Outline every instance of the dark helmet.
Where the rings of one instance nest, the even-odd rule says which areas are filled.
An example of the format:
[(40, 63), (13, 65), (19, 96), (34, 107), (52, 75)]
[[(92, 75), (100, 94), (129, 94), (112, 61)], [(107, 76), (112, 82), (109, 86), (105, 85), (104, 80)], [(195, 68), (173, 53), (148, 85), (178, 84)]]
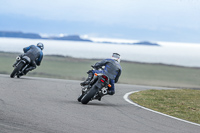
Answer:
[(38, 46), (42, 51), (44, 48), (44, 47), (43, 43), (38, 42), (40, 43), (37, 44), (37, 48)]

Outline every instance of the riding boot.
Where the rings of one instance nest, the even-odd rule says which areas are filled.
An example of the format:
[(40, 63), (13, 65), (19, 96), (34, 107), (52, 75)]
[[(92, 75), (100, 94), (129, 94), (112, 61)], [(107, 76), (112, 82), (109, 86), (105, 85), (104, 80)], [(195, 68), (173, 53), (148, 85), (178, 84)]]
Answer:
[(115, 93), (115, 91), (108, 90), (107, 94), (110, 95), (114, 95)]
[(98, 97), (95, 98), (98, 99), (100, 102), (101, 100), (101, 98), (105, 95), (114, 95), (115, 93), (115, 91), (108, 90), (107, 93), (108, 94), (99, 93)]
[(31, 71), (37, 67), (30, 66), (29, 68), (28, 66), (28, 68), (24, 70), (23, 74), (25, 75), (30, 71)]
[(88, 85), (93, 77), (93, 75), (92, 71), (88, 71), (88, 77), (84, 82), (80, 83), (81, 86)]

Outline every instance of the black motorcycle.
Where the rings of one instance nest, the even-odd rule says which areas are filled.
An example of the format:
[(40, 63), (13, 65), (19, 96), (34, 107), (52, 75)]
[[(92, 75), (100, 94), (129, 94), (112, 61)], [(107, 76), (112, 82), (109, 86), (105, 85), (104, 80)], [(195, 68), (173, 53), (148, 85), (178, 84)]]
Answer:
[[(108, 87), (112, 87), (111, 86), (109, 83), (110, 80), (108, 76), (104, 74), (100, 73), (95, 73), (92, 80), (91, 80), (89, 84), (82, 87), (82, 92), (80, 96), (79, 96), (77, 100), (83, 104), (87, 104), (90, 101), (96, 99), (100, 101), (103, 96), (107, 94), (108, 90)], [(93, 69), (94, 67), (92, 65)], [(97, 68), (95, 68), (95, 69), (99, 69)]]
[(13, 65), (14, 69), (10, 76), (12, 78), (14, 78), (16, 76), (19, 78), (24, 75), (24, 70), (25, 72), (26, 68), (28, 68), (31, 62), (31, 59), (27, 56), (23, 56), (21, 55), (16, 57), (16, 61)]

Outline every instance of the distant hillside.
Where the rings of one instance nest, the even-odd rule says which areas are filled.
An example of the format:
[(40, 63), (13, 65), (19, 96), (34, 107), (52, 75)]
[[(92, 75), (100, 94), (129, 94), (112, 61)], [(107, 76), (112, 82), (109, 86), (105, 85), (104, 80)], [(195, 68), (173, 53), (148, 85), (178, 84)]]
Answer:
[(143, 42), (132, 43), (135, 45), (147, 45), (156, 46), (160, 46), (160, 45), (156, 43), (152, 43), (147, 41), (141, 41)]
[(109, 42), (105, 41), (107, 42), (103, 41), (105, 42), (99, 42), (97, 43), (102, 43), (115, 44), (120, 44), (133, 45), (142, 45), (155, 46), (160, 46), (160, 45), (156, 43), (152, 43), (147, 41), (142, 41), (135, 43), (121, 43), (113, 42)]
[(0, 31), (0, 37), (7, 37), (18, 38), (22, 38), (37, 39), (42, 39), (57, 40), (64, 40), (79, 41), (85, 41), (92, 42), (91, 40), (79, 38), (81, 37), (77, 35), (72, 35), (60, 37), (45, 37), (45, 38), (40, 36), (39, 34), (31, 33), (16, 32)]
[(83, 39), (79, 37), (81, 36), (75, 35), (71, 35), (67, 36), (59, 37), (54, 37), (44, 38), (46, 39), (59, 40), (65, 40), (78, 41), (85, 41), (92, 42), (92, 41), (88, 39)]
[[(49, 37), (42, 37), (38, 34), (32, 33), (14, 32), (2, 31), (0, 31), (0, 37), (5, 37), (20, 38), (38, 39), (56, 40), (64, 40), (75, 41), (79, 41), (94, 42), (88, 39), (83, 39), (78, 35), (72, 35), (60, 37), (53, 36)], [(102, 43), (117, 44), (135, 45), (141, 45), (156, 46), (160, 46), (160, 45), (156, 43), (152, 43), (147, 41), (141, 41), (143, 42), (131, 43), (125, 43), (109, 42), (95, 42), (98, 43)]]
[(37, 39), (41, 39), (41, 36), (37, 34), (31, 33), (26, 33), (18, 32), (14, 32), (0, 31), (0, 37), (7, 37), (22, 38), (26, 38)]

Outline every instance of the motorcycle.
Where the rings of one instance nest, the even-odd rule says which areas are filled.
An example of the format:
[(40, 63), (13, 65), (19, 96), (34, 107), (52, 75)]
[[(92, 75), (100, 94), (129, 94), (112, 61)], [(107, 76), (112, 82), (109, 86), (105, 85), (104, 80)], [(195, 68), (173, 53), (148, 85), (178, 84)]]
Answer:
[[(93, 78), (88, 85), (82, 86), (82, 92), (80, 96), (79, 96), (77, 100), (83, 104), (87, 104), (88, 102), (96, 99), (100, 101), (103, 96), (107, 94), (108, 90), (108, 87), (112, 87), (111, 86), (109, 83), (110, 80), (108, 76), (102, 73), (95, 73), (93, 77)], [(95, 69), (102, 69), (100, 68), (94, 68), (94, 66), (91, 66)]]
[(14, 69), (10, 76), (12, 78), (14, 78), (16, 75), (18, 79), (19, 78), (24, 75), (24, 71), (25, 71), (27, 67), (28, 69), (30, 62), (31, 64), (31, 59), (27, 56), (23, 56), (21, 55), (16, 57), (16, 61), (13, 65)]

